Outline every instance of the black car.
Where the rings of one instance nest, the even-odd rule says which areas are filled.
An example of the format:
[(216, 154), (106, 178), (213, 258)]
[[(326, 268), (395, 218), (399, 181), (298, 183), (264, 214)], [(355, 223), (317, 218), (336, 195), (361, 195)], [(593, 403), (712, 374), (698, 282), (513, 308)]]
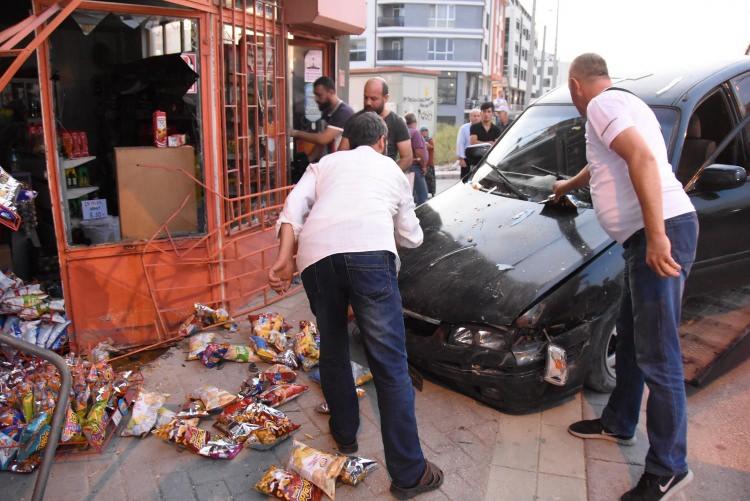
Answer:
[[(584, 122), (573, 105), (565, 87), (545, 95), (524, 112), (463, 180), (416, 209), (426, 238), (420, 248), (401, 251), (400, 287), (403, 298), (409, 361), (421, 372), (508, 413), (540, 408), (580, 389), (583, 384), (600, 391), (611, 391), (615, 381), (614, 348), (616, 341), (615, 321), (623, 271), (622, 247), (611, 240), (597, 222), (587, 189), (572, 193), (565, 206), (546, 204), (555, 180), (573, 176), (586, 164)], [(676, 175), (685, 186), (700, 218), (700, 234), (696, 261), (687, 285), (687, 295), (750, 283), (750, 185), (746, 181), (750, 159), (750, 56), (737, 61), (616, 81), (615, 85), (641, 97), (656, 112)]]

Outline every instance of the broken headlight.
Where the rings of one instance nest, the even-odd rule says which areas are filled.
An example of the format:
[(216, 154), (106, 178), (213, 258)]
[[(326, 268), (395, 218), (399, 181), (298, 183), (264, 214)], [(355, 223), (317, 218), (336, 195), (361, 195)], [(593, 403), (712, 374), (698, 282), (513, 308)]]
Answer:
[(473, 346), (499, 351), (506, 351), (511, 344), (509, 339), (510, 333), (484, 326), (461, 325), (453, 327), (448, 336), (448, 343), (453, 345), (466, 347)]

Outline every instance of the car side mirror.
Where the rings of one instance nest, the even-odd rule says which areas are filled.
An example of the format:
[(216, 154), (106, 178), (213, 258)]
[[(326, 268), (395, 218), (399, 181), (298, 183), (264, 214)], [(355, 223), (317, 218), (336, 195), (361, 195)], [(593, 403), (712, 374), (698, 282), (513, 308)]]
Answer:
[(717, 191), (739, 187), (744, 184), (747, 178), (747, 173), (745, 169), (739, 166), (722, 164), (712, 164), (703, 169), (696, 183), (697, 188), (702, 191)]
[(486, 143), (477, 144), (468, 146), (465, 151), (465, 155), (467, 167), (471, 168), (479, 163), (492, 146), (491, 144)]

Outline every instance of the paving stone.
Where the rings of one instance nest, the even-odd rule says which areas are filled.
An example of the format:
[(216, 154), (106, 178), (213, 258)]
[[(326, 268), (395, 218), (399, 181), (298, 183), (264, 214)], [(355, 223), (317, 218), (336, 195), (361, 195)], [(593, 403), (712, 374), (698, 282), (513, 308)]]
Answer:
[(644, 465), (649, 446), (648, 439), (643, 429), (639, 427), (636, 432), (636, 443), (630, 446), (618, 444), (603, 440), (585, 440), (585, 453), (587, 458), (638, 465)]
[(536, 499), (540, 501), (580, 501), (587, 499), (587, 488), (585, 479), (561, 476), (543, 473), (539, 473), (538, 480)]
[(194, 489), (191, 481), (187, 472), (181, 471), (176, 471), (159, 478), (159, 487), (163, 501), (188, 501), (195, 500)]
[(502, 416), (491, 461), (493, 465), (522, 469), (530, 471), (537, 471), (538, 463), (541, 417), (539, 413), (521, 416)]
[(547, 409), (542, 412), (542, 423), (555, 426), (567, 426), (572, 423), (582, 419), (582, 404), (581, 393), (577, 394), (563, 403), (554, 407)]
[(126, 497), (125, 484), (119, 465), (110, 457), (105, 456), (100, 458), (89, 460), (84, 463), (88, 482), (88, 492), (92, 499), (123, 499)]
[(539, 459), (539, 472), (576, 477), (586, 479), (586, 474), (583, 445), (582, 440), (569, 434), (566, 428), (556, 426), (542, 425)]
[(492, 464), (489, 476), (487, 491), (484, 499), (487, 501), (534, 501), (537, 485), (537, 473), (523, 470), (508, 468)]
[(441, 432), (430, 422), (426, 422), (419, 426), (419, 436), (422, 443), (426, 445), (430, 450), (437, 455), (456, 446), (445, 433)]
[(225, 501), (231, 497), (228, 487), (223, 480), (215, 480), (195, 486), (195, 493), (197, 498), (201, 501)]
[(611, 501), (616, 499), (636, 485), (642, 473), (642, 467), (634, 465), (604, 461), (593, 459), (587, 459), (586, 463), (587, 473), (587, 489), (589, 501)]
[[(54, 492), (54, 498), (63, 501), (76, 499), (81, 500), (81, 489), (88, 485), (88, 481), (84, 465), (79, 462), (66, 462), (56, 461), (52, 466), (46, 489), (46, 496), (51, 499)], [(8, 499), (31, 499), (31, 497), (36, 479), (36, 474), (26, 476), (4, 473), (0, 478), (4, 495), (8, 495)], [(14, 493), (14, 486), (15, 482), (6, 482), (8, 477), (13, 480), (23, 480), (28, 489), (21, 489), (22, 493)], [(22, 495), (16, 498), (17, 494)]]
[(476, 485), (472, 485), (465, 481), (457, 472), (446, 474), (444, 481), (444, 483), (441, 489), (449, 499), (454, 500), (468, 499), (473, 497), (472, 494), (477, 493), (478, 489)]

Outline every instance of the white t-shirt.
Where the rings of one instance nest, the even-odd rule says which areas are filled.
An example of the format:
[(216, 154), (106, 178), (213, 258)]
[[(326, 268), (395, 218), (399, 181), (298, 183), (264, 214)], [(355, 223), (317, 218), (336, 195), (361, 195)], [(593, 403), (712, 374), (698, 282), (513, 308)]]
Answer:
[(616, 90), (603, 92), (590, 101), (587, 108), (586, 134), (587, 156), (591, 178), (590, 183), (593, 204), (598, 220), (607, 233), (619, 243), (623, 243), (634, 233), (644, 227), (642, 211), (630, 178), (627, 164), (610, 146), (613, 140), (622, 132), (631, 127), (635, 127), (648, 145), (658, 164), (663, 201), (663, 216), (665, 220), (695, 210), (681, 184), (676, 178), (669, 163), (666, 148), (657, 118), (651, 109), (641, 99), (627, 92)]

